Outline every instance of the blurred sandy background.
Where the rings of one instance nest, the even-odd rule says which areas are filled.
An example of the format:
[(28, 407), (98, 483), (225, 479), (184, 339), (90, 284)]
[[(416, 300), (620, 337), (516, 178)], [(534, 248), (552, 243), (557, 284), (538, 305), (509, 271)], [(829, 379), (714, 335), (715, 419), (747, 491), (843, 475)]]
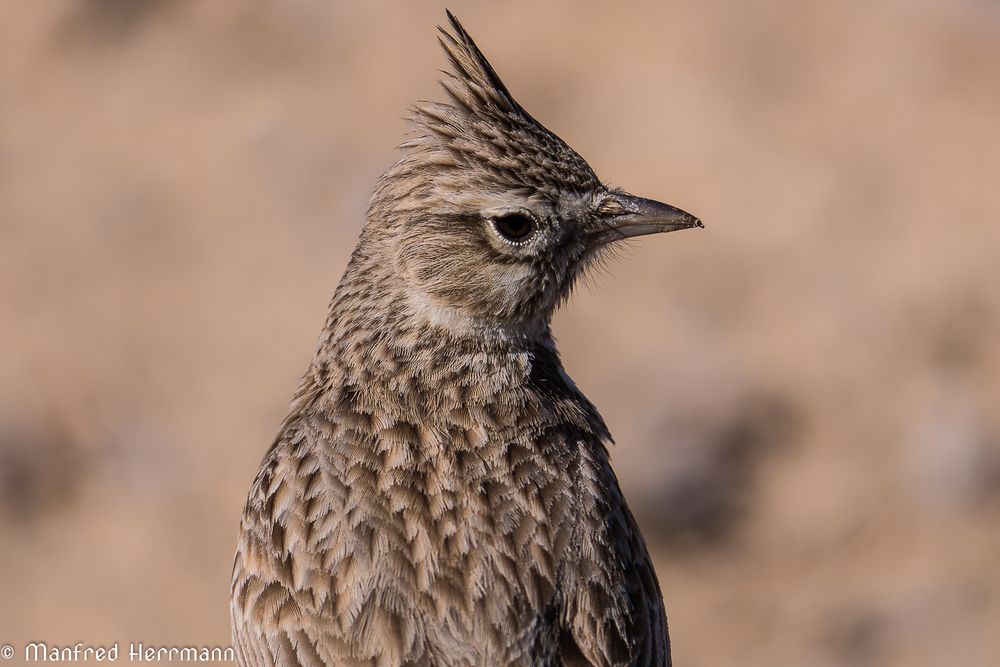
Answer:
[[(605, 180), (665, 200), (701, 215), (708, 230), (643, 240), (592, 289), (583, 289), (554, 325), (568, 370), (603, 412), (617, 438), (615, 463), (655, 554), (670, 617), (676, 663), (683, 666), (996, 666), (1000, 657), (1000, 4), (984, 0), (914, 0), (909, 2), (675, 1), (648, 5), (567, 1), (452, 5), (525, 107), (585, 156)], [(0, 642), (227, 644), (229, 575), (238, 518), (249, 482), (313, 350), (330, 296), (355, 242), (374, 180), (394, 159), (407, 105), (440, 96), (434, 25), (444, 22), (443, 6), (430, 2), (383, 5), (322, 1), (53, 0), (3, 3), (0, 26)]]

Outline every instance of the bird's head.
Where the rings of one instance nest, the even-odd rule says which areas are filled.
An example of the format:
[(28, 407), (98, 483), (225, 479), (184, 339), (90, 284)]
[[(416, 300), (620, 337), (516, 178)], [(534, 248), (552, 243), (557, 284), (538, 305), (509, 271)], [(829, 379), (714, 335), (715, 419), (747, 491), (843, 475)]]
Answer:
[(619, 241), (632, 237), (703, 226), (697, 218), (673, 206), (638, 197), (603, 184), (585, 160), (563, 141), (540, 124), (517, 103), (465, 29), (449, 11), (452, 33), (441, 28), (441, 43), (452, 67), (442, 84), (450, 99), (448, 103), (422, 103), (414, 108), (415, 137), (402, 145), (403, 157), (381, 179), (373, 197), (364, 240), (390, 250), (391, 269), (405, 282), (409, 300), (429, 317), (448, 326), (482, 325), (531, 329), (546, 326), (557, 306), (568, 296), (576, 280), (592, 262)]

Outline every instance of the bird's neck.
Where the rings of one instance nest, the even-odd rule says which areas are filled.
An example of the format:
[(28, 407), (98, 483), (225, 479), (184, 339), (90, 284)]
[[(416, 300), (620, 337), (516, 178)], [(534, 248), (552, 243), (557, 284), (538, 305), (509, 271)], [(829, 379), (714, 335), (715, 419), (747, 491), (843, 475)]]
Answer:
[(332, 407), (344, 401), (386, 414), (388, 418), (402, 418), (420, 414), (439, 414), (467, 402), (472, 395), (480, 403), (523, 401), (535, 368), (541, 363), (571, 385), (563, 372), (547, 321), (533, 326), (511, 326), (496, 322), (478, 321), (423, 297), (394, 274), (390, 263), (379, 261), (358, 248), (331, 302), (330, 313), (313, 363), (305, 379), (304, 392), (324, 397), (322, 402)]

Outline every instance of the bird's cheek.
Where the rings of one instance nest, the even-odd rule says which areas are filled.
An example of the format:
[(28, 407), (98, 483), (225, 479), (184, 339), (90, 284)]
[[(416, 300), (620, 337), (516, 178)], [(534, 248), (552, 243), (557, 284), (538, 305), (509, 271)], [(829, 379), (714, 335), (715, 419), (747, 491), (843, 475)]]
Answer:
[[(489, 265), (485, 267), (481, 265), (474, 267), (466, 267), (448, 280), (448, 297), (454, 306), (458, 306), (482, 316), (498, 316), (507, 319), (522, 310), (526, 292), (531, 288), (529, 271), (518, 265)], [(437, 280), (436, 285), (443, 284)]]
[(527, 288), (530, 281), (530, 271), (523, 265), (516, 264), (509, 266), (505, 266), (493, 276), (492, 281), (496, 291), (505, 301), (514, 300)]
[(520, 264), (498, 266), (486, 273), (486, 279), (482, 285), (482, 291), (478, 296), (490, 302), (493, 312), (506, 315), (521, 311), (525, 303), (530, 297), (534, 290), (532, 272), (529, 266)]

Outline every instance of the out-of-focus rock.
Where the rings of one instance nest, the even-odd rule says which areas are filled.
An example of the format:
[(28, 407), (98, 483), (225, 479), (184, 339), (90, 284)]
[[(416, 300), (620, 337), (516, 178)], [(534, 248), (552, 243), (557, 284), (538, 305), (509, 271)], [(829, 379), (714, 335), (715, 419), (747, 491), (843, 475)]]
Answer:
[(788, 452), (804, 418), (792, 402), (780, 396), (764, 393), (750, 393), (685, 411), (683, 405), (675, 406), (652, 437), (657, 441), (661, 461), (648, 464), (659, 468), (658, 476), (643, 475), (629, 491), (634, 512), (649, 539), (672, 546), (683, 545), (694, 547), (718, 545), (738, 531), (740, 522), (752, 508), (758, 468), (763, 458)]

